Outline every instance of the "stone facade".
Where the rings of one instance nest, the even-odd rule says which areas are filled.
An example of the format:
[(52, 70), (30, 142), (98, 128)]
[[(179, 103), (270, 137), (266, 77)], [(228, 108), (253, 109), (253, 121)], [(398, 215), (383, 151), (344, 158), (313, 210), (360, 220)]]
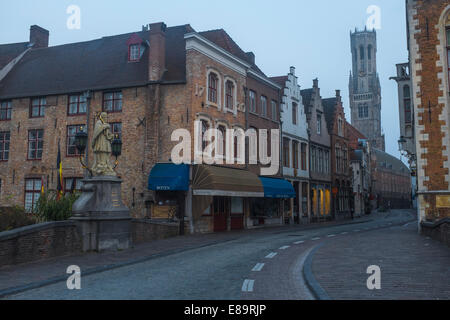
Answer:
[(419, 221), (436, 221), (450, 217), (449, 154), (450, 143), (449, 134), (450, 102), (448, 92), (450, 92), (448, 49), (450, 45), (450, 5), (447, 0), (426, 1), (418, 0), (406, 0), (407, 12), (408, 47), (412, 81), (412, 93), (414, 108), (415, 138), (417, 157), (418, 211)]
[(385, 140), (381, 130), (381, 90), (380, 83), (377, 71), (377, 48), (376, 31), (356, 31), (350, 34), (351, 40), (352, 64), (352, 70), (350, 74), (349, 86), (351, 117), (351, 124), (367, 137), (372, 145), (381, 150), (385, 150)]

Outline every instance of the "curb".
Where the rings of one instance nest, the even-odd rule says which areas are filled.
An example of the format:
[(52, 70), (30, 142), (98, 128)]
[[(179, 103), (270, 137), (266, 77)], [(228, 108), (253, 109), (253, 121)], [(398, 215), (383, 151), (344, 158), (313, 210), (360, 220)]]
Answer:
[(303, 275), (307, 286), (310, 290), (315, 298), (318, 300), (331, 300), (331, 299), (326, 292), (320, 285), (318, 281), (315, 278), (312, 271), (312, 263), (314, 255), (317, 250), (325, 244), (323, 243), (316, 246), (308, 255), (306, 259), (305, 263), (303, 267)]
[[(81, 272), (82, 276), (86, 276), (111, 270), (141, 263), (149, 261), (154, 259), (168, 256), (184, 252), (216, 245), (237, 240), (235, 239), (231, 239), (224, 241), (217, 241), (203, 245), (171, 250), (166, 252), (157, 253), (147, 257), (135, 259), (119, 263), (91, 268)], [(67, 280), (68, 275), (64, 275), (62, 276), (58, 276), (29, 284), (3, 289), (0, 290), (0, 299), (16, 294), (31, 290), (36, 289)]]

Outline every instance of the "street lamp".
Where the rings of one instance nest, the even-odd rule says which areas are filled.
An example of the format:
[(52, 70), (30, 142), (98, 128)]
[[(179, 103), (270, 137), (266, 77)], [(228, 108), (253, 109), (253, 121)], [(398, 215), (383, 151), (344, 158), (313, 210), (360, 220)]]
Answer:
[(405, 151), (406, 147), (406, 143), (407, 143), (406, 139), (402, 136), (401, 136), (399, 141), (398, 139), (399, 151)]
[(87, 146), (88, 136), (86, 132), (84, 132), (84, 130), (83, 126), (81, 126), (75, 136), (75, 145), (78, 151), (79, 155), (79, 159), (81, 164), (83, 168), (88, 170), (91, 176), (93, 176), (93, 174), (91, 170), (84, 164), (83, 160), (83, 156), (85, 152)]
[(112, 155), (116, 158), (115, 163), (114, 170), (118, 165), (118, 156), (122, 155), (121, 154), (122, 146), (122, 142), (118, 134), (116, 134), (112, 142), (111, 143)]

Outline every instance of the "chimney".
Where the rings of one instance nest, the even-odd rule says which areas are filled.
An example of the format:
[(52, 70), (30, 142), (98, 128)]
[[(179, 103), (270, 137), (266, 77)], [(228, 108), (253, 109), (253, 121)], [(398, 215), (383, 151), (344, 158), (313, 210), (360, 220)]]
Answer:
[(336, 97), (338, 102), (341, 102), (341, 99), (340, 90), (336, 90)]
[(290, 74), (295, 75), (295, 68), (296, 67), (292, 66), (290, 68)]
[(318, 80), (319, 82), (318, 78), (317, 78), (313, 80), (313, 88), (318, 88)]
[(150, 45), (149, 52), (149, 81), (157, 81), (161, 80), (163, 73), (164, 75), (166, 65), (165, 60), (165, 54), (166, 38), (165, 40), (166, 25), (162, 22), (157, 23), (149, 24), (150, 33), (149, 38)]
[(30, 28), (30, 38), (29, 42), (33, 44), (33, 49), (40, 48), (47, 48), (49, 43), (49, 31), (43, 28), (36, 25), (32, 25)]
[(246, 54), (249, 59), (249, 61), (253, 64), (255, 64), (255, 54), (252, 52), (247, 52)]

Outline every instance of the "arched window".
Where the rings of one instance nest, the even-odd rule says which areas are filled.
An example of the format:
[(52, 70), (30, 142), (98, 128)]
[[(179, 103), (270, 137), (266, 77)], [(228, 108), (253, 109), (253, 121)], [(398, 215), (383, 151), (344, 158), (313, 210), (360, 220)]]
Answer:
[(226, 94), (225, 107), (230, 110), (233, 110), (234, 106), (234, 93), (235, 89), (234, 84), (232, 81), (228, 80), (226, 82), (225, 88)]
[(411, 123), (412, 119), (411, 114), (411, 102), (410, 89), (409, 85), (405, 85), (403, 88), (404, 109), (405, 115), (405, 123)]
[(219, 125), (217, 128), (218, 133), (217, 140), (217, 144), (216, 153), (218, 156), (219, 157), (225, 157), (226, 155), (226, 127), (223, 125)]
[(208, 101), (217, 104), (218, 102), (218, 91), (217, 93), (218, 85), (218, 77), (215, 73), (211, 72), (208, 77)]
[(372, 45), (370, 45), (369, 44), (367, 53), (368, 55), (368, 60), (371, 60), (372, 58)]
[(202, 147), (202, 151), (206, 151), (205, 150), (207, 146), (207, 142), (205, 140), (206, 134), (209, 129), (209, 125), (208, 121), (202, 119), (201, 122), (201, 129)]
[(363, 60), (365, 59), (365, 55), (364, 48), (363, 46), (360, 46), (360, 59)]

